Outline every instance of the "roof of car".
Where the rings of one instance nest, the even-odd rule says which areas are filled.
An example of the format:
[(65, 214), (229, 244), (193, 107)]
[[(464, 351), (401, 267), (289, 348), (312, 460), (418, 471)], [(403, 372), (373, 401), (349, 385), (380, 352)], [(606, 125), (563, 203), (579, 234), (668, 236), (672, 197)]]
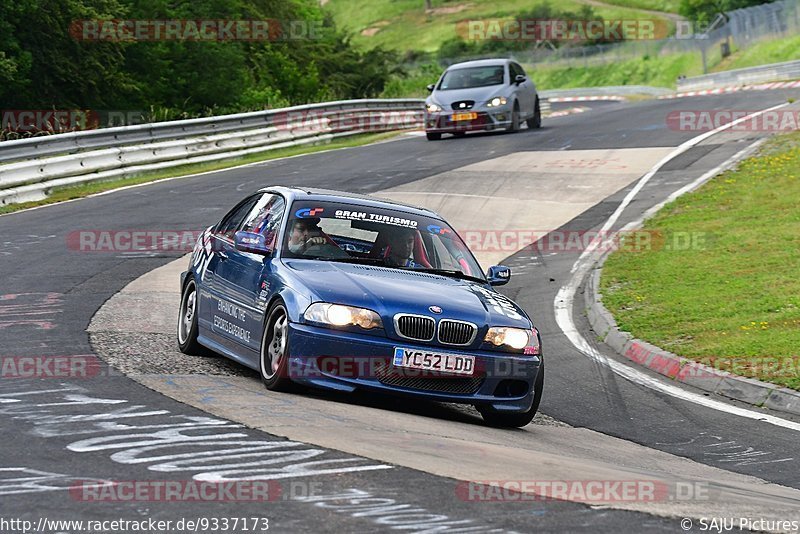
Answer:
[(453, 64), (448, 67), (448, 70), (452, 69), (456, 69), (472, 67), (491, 66), (497, 66), (504, 65), (511, 62), (512, 60), (505, 58), (495, 58), (491, 59), (486, 59), (476, 60), (458, 63)]
[(339, 202), (374, 207), (395, 207), (417, 215), (441, 218), (437, 213), (424, 207), (416, 206), (392, 200), (361, 194), (321, 188), (310, 188), (279, 186), (262, 188), (260, 192), (272, 191), (281, 193), (288, 197), (288, 200), (314, 200)]

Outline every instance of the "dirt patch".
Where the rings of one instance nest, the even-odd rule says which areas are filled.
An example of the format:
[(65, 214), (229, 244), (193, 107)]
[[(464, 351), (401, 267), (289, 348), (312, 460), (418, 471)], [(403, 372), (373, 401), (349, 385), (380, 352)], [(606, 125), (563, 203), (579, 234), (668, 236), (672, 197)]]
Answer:
[(373, 24), (373, 25), (366, 29), (362, 30), (361, 35), (369, 37), (373, 36), (378, 33), (381, 29), (389, 24), (389, 20), (383, 20)]
[(438, 15), (453, 14), (458, 13), (472, 7), (472, 4), (466, 3), (450, 6), (445, 6), (431, 9), (426, 11), (427, 14)]

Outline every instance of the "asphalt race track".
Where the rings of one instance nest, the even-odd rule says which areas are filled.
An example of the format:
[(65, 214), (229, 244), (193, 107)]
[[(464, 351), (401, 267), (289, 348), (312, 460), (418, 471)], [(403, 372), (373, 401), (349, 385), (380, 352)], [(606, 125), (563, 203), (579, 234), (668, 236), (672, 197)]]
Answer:
[[(265, 517), (274, 531), (374, 532), (558, 532), (682, 531), (680, 518), (711, 509), (702, 503), (626, 503), (620, 506), (597, 506), (573, 500), (482, 501), (465, 497), (460, 480), (487, 480), (495, 473), (515, 473), (518, 480), (540, 477), (538, 462), (549, 479), (577, 480), (587, 480), (602, 473), (584, 459), (592, 456), (629, 473), (642, 473), (648, 464), (686, 481), (693, 468), (699, 476), (714, 476), (717, 490), (740, 494), (751, 510), (732, 500), (719, 516), (769, 509), (792, 510), (800, 520), (800, 453), (799, 431), (700, 406), (628, 381), (579, 353), (560, 329), (554, 317), (554, 298), (569, 280), (578, 252), (533, 249), (518, 251), (503, 261), (515, 274), (503, 291), (529, 311), (542, 335), (547, 364), (547, 380), (539, 419), (521, 431), (486, 428), (474, 412), (449, 406), (360, 397), (349, 399), (325, 394), (281, 395), (252, 390), (256, 375), (230, 364), (224, 370), (227, 406), (219, 406), (189, 381), (186, 391), (175, 377), (187, 372), (158, 369), (137, 381), (99, 360), (88, 378), (0, 378), (0, 427), (4, 433), (0, 474), (0, 517), (38, 522), (42, 519), (180, 519)], [(632, 103), (591, 103), (587, 112), (546, 120), (543, 129), (513, 134), (481, 134), (430, 142), (417, 135), (359, 148), (320, 153), (147, 185), (0, 217), (0, 355), (4, 362), (25, 357), (85, 355), (130, 355), (139, 374), (161, 365), (172, 325), (162, 315), (158, 299), (141, 301), (129, 320), (141, 327), (142, 336), (91, 341), (87, 329), (100, 308), (131, 282), (183, 256), (184, 252), (112, 253), (74, 251), (69, 236), (84, 230), (199, 230), (213, 223), (245, 194), (269, 184), (327, 187), (408, 200), (436, 199), (436, 188), (465, 181), (483, 200), (469, 205), (486, 220), (497, 218), (512, 196), (490, 187), (497, 175), (511, 185), (526, 181), (525, 169), (539, 161), (556, 162), (552, 182), (540, 177), (536, 188), (519, 192), (511, 214), (527, 207), (523, 228), (588, 231), (602, 227), (640, 175), (666, 152), (700, 133), (669, 130), (665, 117), (673, 110), (759, 110), (783, 103), (794, 93), (780, 90)], [(270, 502), (206, 502), (96, 498), (81, 489), (99, 481), (192, 481), (249, 480), (270, 479)], [(764, 136), (758, 132), (720, 132), (669, 162), (646, 185), (614, 225), (620, 228), (666, 197)], [(578, 330), (611, 360), (617, 357), (592, 336), (582, 311), (583, 298), (576, 298), (573, 314)], [(273, 412), (236, 413), (231, 400), (260, 394)], [(593, 178), (623, 174), (607, 163), (627, 164), (632, 155), (624, 183), (604, 182), (606, 189), (591, 190)], [(774, 500), (737, 490), (745, 481), (781, 489)], [(483, 444), (485, 472), (470, 471), (478, 462), (462, 444), (470, 440)], [(588, 169), (569, 154), (617, 153)], [(456, 228), (464, 228), (447, 212), (454, 207), (444, 199), (439, 207)], [(79, 532), (79, 528), (43, 528), (39, 531)], [(778, 417), (800, 424), (800, 418), (772, 412)], [(198, 361), (198, 367), (225, 365)], [(718, 398), (730, 406), (750, 407)]]

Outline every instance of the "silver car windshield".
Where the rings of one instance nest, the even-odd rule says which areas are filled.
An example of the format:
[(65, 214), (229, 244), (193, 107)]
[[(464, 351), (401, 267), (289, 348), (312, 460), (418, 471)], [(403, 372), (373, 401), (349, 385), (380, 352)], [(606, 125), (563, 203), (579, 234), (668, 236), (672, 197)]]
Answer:
[(491, 66), (473, 67), (448, 70), (445, 74), (439, 86), (438, 90), (451, 90), (501, 85), (504, 83), (505, 66), (501, 65), (497, 65)]

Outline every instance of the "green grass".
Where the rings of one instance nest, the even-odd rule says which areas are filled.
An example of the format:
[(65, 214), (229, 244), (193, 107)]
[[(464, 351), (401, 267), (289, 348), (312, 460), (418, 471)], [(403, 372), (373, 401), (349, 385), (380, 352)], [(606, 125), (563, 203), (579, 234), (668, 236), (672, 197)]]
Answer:
[(0, 206), (0, 215), (38, 206), (86, 197), (86, 196), (127, 186), (158, 181), (169, 178), (224, 169), (236, 166), (279, 158), (313, 153), (328, 150), (360, 146), (396, 137), (401, 132), (385, 132), (373, 134), (362, 134), (324, 144), (283, 148), (249, 155), (245, 157), (216, 162), (185, 165), (159, 171), (148, 172), (130, 178), (91, 183), (57, 190), (45, 199), (29, 202)]
[(609, 65), (564, 67), (547, 67), (545, 63), (534, 66), (525, 65), (526, 70), (535, 82), (539, 90), (545, 90), (561, 88), (590, 87), (617, 85), (646, 85), (668, 87), (675, 87), (677, 77), (682, 74), (689, 76), (702, 74), (702, 64), (699, 54), (675, 54), (666, 56), (646, 57), (619, 61)]
[[(539, 4), (546, 4), (548, 0), (505, 0), (501, 3), (494, 0), (438, 0), (433, 2), (434, 10), (452, 8), (463, 5), (468, 7), (458, 12), (447, 13), (441, 12), (425, 13), (423, 0), (371, 0), (367, 2), (360, 0), (329, 0), (324, 6), (333, 16), (337, 26), (351, 33), (355, 44), (367, 48), (380, 45), (386, 48), (404, 52), (410, 50), (435, 52), (444, 41), (457, 37), (456, 25), (458, 21), (470, 19), (511, 18)], [(654, 18), (649, 14), (623, 6), (603, 7), (592, 6), (595, 13), (607, 19), (641, 19)], [(561, 0), (549, 4), (560, 10), (577, 12), (583, 3), (578, 0)], [(373, 36), (361, 35), (364, 29), (381, 27)]]
[(645, 225), (645, 229), (658, 232), (666, 238), (665, 244), (675, 243), (673, 236), (694, 235), (696, 245), (687, 250), (669, 250), (667, 246), (636, 253), (618, 251), (612, 254), (605, 265), (601, 283), (603, 302), (614, 315), (621, 329), (681, 356), (729, 369), (731, 361), (736, 372), (800, 390), (800, 199), (800, 132), (774, 137), (759, 156), (744, 161), (735, 169), (715, 178), (697, 191), (683, 196), (663, 209)]
[(758, 43), (746, 49), (737, 51), (717, 65), (712, 71), (729, 70), (749, 67), (772, 63), (795, 60), (800, 58), (800, 36), (793, 36), (793, 37), (764, 41)]

